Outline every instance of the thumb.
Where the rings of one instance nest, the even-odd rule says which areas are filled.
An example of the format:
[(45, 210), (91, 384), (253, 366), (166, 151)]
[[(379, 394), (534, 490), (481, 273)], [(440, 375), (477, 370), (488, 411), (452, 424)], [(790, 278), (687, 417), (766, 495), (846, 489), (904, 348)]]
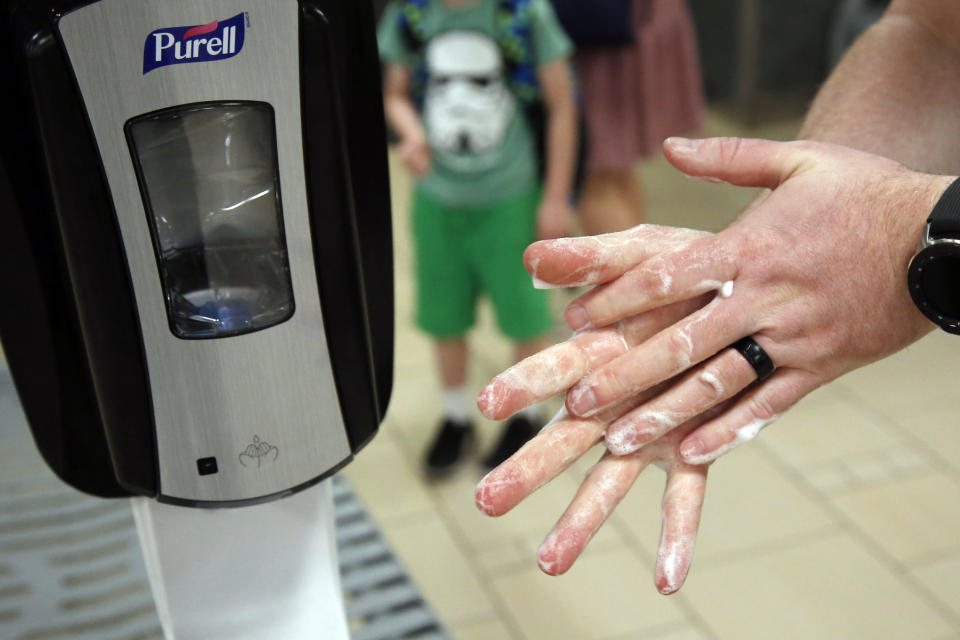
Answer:
[(757, 139), (722, 137), (697, 140), (675, 137), (664, 140), (663, 148), (667, 159), (678, 169), (689, 176), (725, 182), (738, 186), (775, 188), (792, 175), (800, 165), (802, 158), (799, 150), (789, 143)]

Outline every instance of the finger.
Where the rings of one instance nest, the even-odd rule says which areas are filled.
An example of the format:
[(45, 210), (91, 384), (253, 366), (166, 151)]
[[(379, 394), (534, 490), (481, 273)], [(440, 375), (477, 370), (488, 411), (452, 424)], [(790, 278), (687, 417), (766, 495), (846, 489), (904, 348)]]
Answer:
[(798, 369), (781, 369), (759, 386), (746, 392), (728, 411), (689, 434), (680, 445), (679, 452), (684, 461), (690, 464), (705, 464), (755, 438), (763, 428), (774, 422), (797, 401), (817, 388), (820, 383), (816, 377)]
[(475, 500), (478, 508), (487, 515), (498, 516), (505, 514), (524, 499), (568, 468), (575, 461), (601, 440), (603, 431), (614, 416), (631, 408), (643, 399), (638, 400), (599, 415), (594, 419), (581, 419), (570, 416), (563, 410), (536, 436), (529, 441), (506, 461), (494, 469), (481, 480), (475, 491)]
[(709, 299), (709, 295), (665, 307), (624, 320), (618, 326), (584, 332), (565, 342), (551, 347), (522, 361), (495, 377), (479, 395), (477, 405), (482, 414), (489, 419), (503, 420), (526, 407), (554, 396), (570, 388), (586, 374), (624, 354), (630, 346), (641, 343), (660, 331), (705, 305)]
[(661, 594), (671, 594), (677, 591), (685, 581), (692, 559), (706, 487), (707, 466), (692, 466), (676, 460), (667, 470), (667, 481), (662, 501), (662, 526), (655, 570), (655, 583)]
[(666, 139), (663, 146), (667, 159), (678, 169), (687, 175), (726, 182), (739, 186), (763, 187), (774, 189), (794, 173), (807, 156), (800, 145), (759, 139), (723, 137), (694, 140), (675, 137)]
[(573, 500), (538, 550), (538, 565), (548, 575), (561, 575), (569, 569), (585, 548), (589, 541), (626, 494), (642, 471), (649, 464), (649, 458), (644, 455), (617, 457), (606, 454), (590, 472), (580, 487)]
[(736, 351), (727, 348), (700, 368), (684, 377), (680, 382), (661, 394), (614, 421), (605, 431), (606, 446), (614, 455), (625, 455), (660, 437), (680, 425), (736, 395), (756, 380), (757, 376), (752, 366)]
[[(716, 297), (712, 292), (692, 299), (657, 308), (644, 313), (629, 317), (617, 323), (627, 343), (631, 348), (641, 344), (655, 335), (704, 307)], [(597, 365), (602, 366), (606, 361)]]
[(586, 332), (562, 343), (557, 344), (523, 360), (495, 377), (478, 396), (477, 407), (486, 418), (497, 420), (505, 419), (524, 408), (559, 394), (573, 385), (589, 371), (625, 353), (628, 346), (619, 328), (612, 327), (604, 329)]
[(538, 285), (543, 288), (554, 286), (571, 287), (593, 285), (613, 280), (635, 265), (653, 256), (709, 234), (703, 231), (650, 225), (640, 225), (624, 231), (600, 235), (558, 239), (534, 243), (524, 253), (524, 263)]
[(754, 328), (748, 319), (754, 317), (752, 313), (744, 313), (743, 307), (727, 304), (725, 299), (717, 297), (702, 309), (661, 332), (586, 376), (567, 393), (567, 408), (573, 415), (588, 417), (603, 409), (677, 375), (725, 348), (741, 336), (751, 334)]
[(727, 295), (732, 294), (731, 283), (737, 275), (736, 262), (731, 252), (713, 236), (707, 236), (665, 253), (658, 254), (630, 269), (617, 279), (594, 289), (574, 300), (565, 310), (565, 321), (572, 330), (580, 330), (608, 325), (623, 318), (701, 295), (710, 291), (719, 291)]

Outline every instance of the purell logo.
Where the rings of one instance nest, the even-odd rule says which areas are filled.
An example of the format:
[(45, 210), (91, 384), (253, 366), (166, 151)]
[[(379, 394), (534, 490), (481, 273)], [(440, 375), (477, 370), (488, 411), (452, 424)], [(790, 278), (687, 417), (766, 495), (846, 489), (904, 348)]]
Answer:
[(204, 25), (176, 27), (155, 30), (147, 36), (144, 47), (143, 74), (160, 67), (178, 64), (221, 60), (235, 56), (243, 48), (245, 31), (245, 14), (241, 13), (224, 21), (214, 21)]

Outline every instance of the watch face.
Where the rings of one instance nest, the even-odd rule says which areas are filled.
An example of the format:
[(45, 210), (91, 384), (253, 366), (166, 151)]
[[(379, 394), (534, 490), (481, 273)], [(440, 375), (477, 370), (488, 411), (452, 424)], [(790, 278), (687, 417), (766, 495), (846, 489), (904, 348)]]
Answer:
[(927, 317), (948, 332), (960, 334), (960, 244), (948, 242), (931, 245), (922, 250), (910, 264), (908, 283), (913, 300)]

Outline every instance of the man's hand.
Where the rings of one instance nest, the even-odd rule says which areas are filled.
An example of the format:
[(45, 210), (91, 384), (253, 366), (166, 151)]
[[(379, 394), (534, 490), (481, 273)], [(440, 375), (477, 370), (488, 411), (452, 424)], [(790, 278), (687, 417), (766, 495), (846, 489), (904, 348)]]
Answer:
[[(664, 144), (669, 161), (690, 176), (770, 189), (725, 231), (678, 245), (655, 240), (644, 242), (644, 250), (625, 260), (624, 251), (609, 242), (602, 246), (588, 238), (534, 244), (524, 258), (535, 279), (563, 285), (573, 272), (590, 274), (592, 282), (607, 282), (569, 304), (565, 318), (573, 330), (600, 327), (719, 289), (722, 293), (706, 306), (585, 376), (567, 393), (567, 407), (574, 416), (591, 417), (671, 378), (679, 382), (612, 422), (605, 438), (613, 453), (627, 454), (724, 401), (736, 398), (727, 410), (686, 437), (679, 452), (689, 464), (702, 464), (749, 439), (806, 394), (846, 372), (889, 355), (920, 338), (934, 327), (916, 309), (906, 288), (906, 273), (927, 215), (953, 178), (916, 173), (888, 159), (842, 147), (810, 142), (779, 143), (761, 140), (710, 139), (697, 142), (673, 139)], [(756, 385), (753, 369), (728, 345), (750, 335), (764, 348), (778, 368), (772, 377)]]

